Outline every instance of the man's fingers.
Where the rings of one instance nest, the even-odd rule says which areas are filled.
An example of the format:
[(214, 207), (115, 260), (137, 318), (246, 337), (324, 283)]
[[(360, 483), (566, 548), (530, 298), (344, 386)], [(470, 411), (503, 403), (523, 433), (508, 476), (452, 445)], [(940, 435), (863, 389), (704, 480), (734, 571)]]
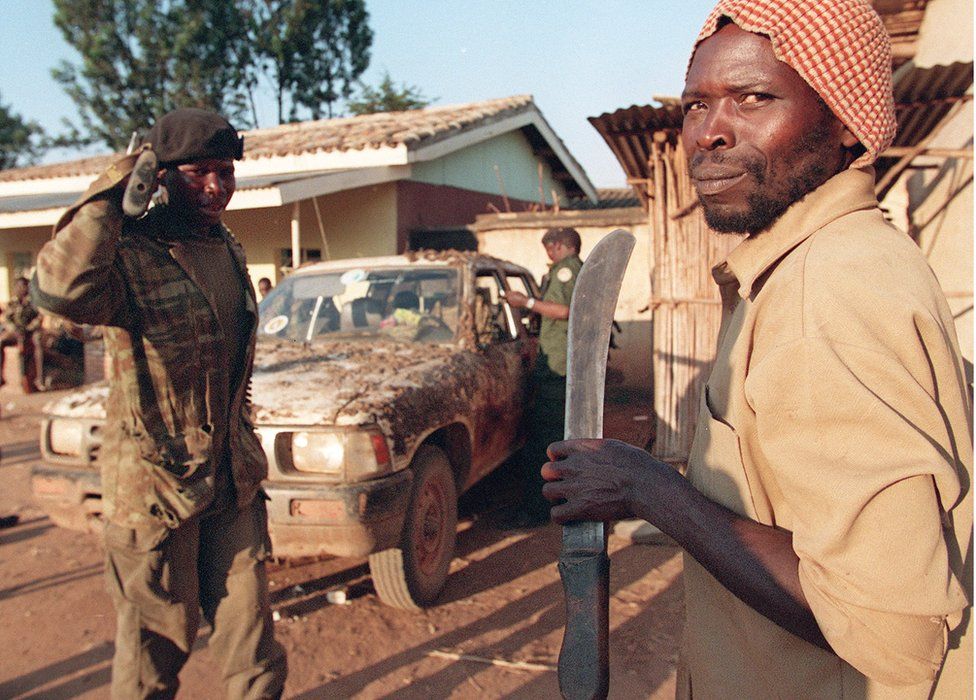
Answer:
[(567, 490), (564, 483), (559, 481), (551, 481), (543, 485), (542, 490), (543, 497), (550, 501), (556, 501), (566, 499)]
[(554, 461), (563, 459), (575, 453), (584, 452), (591, 452), (595, 451), (607, 441), (602, 439), (591, 438), (587, 439), (574, 439), (555, 442), (550, 444), (547, 450), (550, 459)]
[(547, 481), (553, 481), (561, 479), (563, 474), (558, 464), (551, 462), (546, 462), (541, 468), (540, 472), (543, 479)]
[(571, 521), (581, 520), (576, 508), (571, 503), (562, 503), (551, 507), (550, 512), (550, 517), (552, 521), (561, 524)]

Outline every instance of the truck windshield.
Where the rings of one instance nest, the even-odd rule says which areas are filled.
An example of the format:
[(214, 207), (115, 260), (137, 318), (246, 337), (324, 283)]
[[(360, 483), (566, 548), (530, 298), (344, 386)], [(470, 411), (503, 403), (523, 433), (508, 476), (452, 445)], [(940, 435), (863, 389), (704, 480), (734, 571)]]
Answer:
[(457, 269), (411, 267), (373, 269), (353, 268), (348, 270), (297, 274), (286, 278), (263, 299), (260, 305), (259, 337), (270, 337), (302, 343), (323, 339), (353, 338), (366, 340), (386, 338), (409, 342), (439, 343), (451, 341), (456, 336), (459, 313), (459, 285)]

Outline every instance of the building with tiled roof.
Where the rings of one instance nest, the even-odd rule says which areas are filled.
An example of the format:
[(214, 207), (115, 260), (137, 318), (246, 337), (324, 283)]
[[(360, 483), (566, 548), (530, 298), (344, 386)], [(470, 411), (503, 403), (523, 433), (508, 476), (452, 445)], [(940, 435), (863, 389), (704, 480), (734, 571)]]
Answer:
[[(581, 198), (596, 202), (597, 194), (585, 173), (528, 95), (465, 104), (297, 123), (245, 132), (245, 158), (236, 165), (238, 187), (224, 220), (246, 248), (252, 277), (278, 279), (297, 254), (304, 260), (393, 254), (412, 248), (471, 243), (466, 226), (486, 211), (526, 211)], [(28, 271), (59, 215), (118, 154), (109, 154), (70, 161), (0, 171), (0, 296), (8, 294), (13, 277)]]

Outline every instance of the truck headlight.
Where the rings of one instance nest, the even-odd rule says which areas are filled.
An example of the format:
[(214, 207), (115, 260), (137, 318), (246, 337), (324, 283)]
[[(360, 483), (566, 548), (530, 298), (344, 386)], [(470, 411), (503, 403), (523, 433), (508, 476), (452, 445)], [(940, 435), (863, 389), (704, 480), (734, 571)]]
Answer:
[(345, 448), (345, 441), (342, 434), (335, 433), (303, 432), (292, 433), (292, 459), (293, 465), (297, 470), (328, 473), (340, 473), (344, 462)]
[(55, 418), (50, 421), (48, 429), (48, 438), (51, 452), (58, 455), (65, 456), (78, 457), (82, 455), (84, 431), (84, 423), (76, 420)]
[(333, 475), (351, 481), (359, 481), (377, 476), (389, 471), (391, 461), (385, 438), (379, 430), (371, 429), (344, 431), (317, 431), (312, 429), (279, 434), (275, 444), (279, 463), (286, 464), (298, 471)]

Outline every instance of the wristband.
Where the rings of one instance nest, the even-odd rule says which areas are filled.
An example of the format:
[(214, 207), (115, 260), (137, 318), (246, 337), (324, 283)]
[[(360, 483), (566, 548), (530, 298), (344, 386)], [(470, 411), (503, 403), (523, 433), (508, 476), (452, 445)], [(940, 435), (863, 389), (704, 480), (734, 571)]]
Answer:
[(528, 310), (532, 311), (535, 305), (536, 301), (534, 297), (529, 297), (526, 302), (525, 306)]

